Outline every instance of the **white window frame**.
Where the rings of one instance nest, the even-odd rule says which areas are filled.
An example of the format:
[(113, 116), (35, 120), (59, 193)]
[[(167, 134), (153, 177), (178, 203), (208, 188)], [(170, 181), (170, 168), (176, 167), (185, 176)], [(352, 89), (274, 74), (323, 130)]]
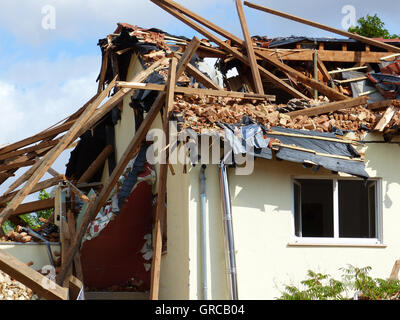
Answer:
[[(358, 246), (381, 245), (383, 244), (382, 217), (382, 179), (376, 177), (368, 179), (376, 182), (375, 217), (376, 231), (376, 238), (339, 238), (339, 203), (338, 180), (355, 180), (362, 181), (362, 178), (351, 177), (313, 176), (292, 176), (291, 179), (292, 206), (292, 220), (291, 218), (292, 226), (292, 239), (288, 245), (341, 245)], [(295, 197), (294, 186), (295, 180), (302, 180), (300, 179), (313, 180), (331, 180), (333, 183), (333, 207), (334, 229), (334, 237), (299, 237), (295, 235)]]

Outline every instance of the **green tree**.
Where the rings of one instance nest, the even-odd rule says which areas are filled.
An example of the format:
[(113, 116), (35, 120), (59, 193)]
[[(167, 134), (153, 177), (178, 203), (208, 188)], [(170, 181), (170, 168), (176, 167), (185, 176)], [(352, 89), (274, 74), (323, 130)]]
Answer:
[[(19, 215), (19, 216), (22, 220), (28, 224), (28, 226), (34, 230), (40, 228), (44, 223), (38, 218), (41, 218), (48, 219), (51, 215), (53, 213), (54, 209), (49, 209), (47, 210), (42, 210), (37, 212)], [(15, 230), (16, 226), (9, 220), (8, 220), (1, 226), (4, 234), (6, 234), (11, 231)], [(50, 197), (49, 193), (45, 190), (41, 190), (38, 197), (40, 201), (41, 200), (49, 199)]]
[(385, 24), (376, 14), (372, 16), (367, 13), (366, 17), (362, 17), (357, 20), (358, 25), (354, 27), (351, 27), (347, 30), (350, 32), (356, 33), (363, 36), (373, 38), (381, 38), (388, 39), (399, 38), (399, 35), (394, 34), (390, 34), (388, 30), (385, 28)]
[[(43, 221), (42, 223), (39, 218), (41, 218), (48, 219), (51, 215), (53, 211), (53, 209), (50, 209), (46, 210), (42, 210), (35, 213), (32, 213), (19, 215), (19, 217), (23, 220), (28, 224), (30, 228), (35, 229), (37, 229), (43, 225)], [(51, 198), (50, 197), (46, 190), (41, 190), (39, 193), (39, 200), (43, 200)]]

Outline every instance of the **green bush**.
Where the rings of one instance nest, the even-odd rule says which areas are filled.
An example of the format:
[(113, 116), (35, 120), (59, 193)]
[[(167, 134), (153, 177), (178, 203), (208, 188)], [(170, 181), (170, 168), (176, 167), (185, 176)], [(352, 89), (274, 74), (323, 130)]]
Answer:
[(341, 300), (348, 299), (349, 292), (358, 292), (360, 299), (379, 300), (387, 300), (400, 299), (400, 281), (387, 279), (373, 278), (368, 275), (372, 267), (358, 268), (348, 264), (348, 268), (341, 268), (342, 273), (342, 281), (337, 280), (326, 274), (317, 273), (309, 269), (306, 280), (301, 281), (303, 290), (295, 286), (286, 285), (279, 300)]

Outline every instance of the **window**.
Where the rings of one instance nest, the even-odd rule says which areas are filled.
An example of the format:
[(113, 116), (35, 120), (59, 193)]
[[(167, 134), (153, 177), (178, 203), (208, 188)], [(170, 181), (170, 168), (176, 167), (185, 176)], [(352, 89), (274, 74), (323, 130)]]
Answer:
[(334, 179), (299, 179), (295, 178), (293, 182), (294, 223), (295, 243), (308, 242), (355, 244), (359, 243), (372, 244), (376, 244), (380, 243), (380, 216), (378, 202), (378, 180)]

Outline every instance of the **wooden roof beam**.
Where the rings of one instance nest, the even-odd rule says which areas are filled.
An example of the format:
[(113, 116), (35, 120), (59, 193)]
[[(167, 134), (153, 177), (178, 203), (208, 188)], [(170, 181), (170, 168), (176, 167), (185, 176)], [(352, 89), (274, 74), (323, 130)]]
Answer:
[(328, 113), (343, 109), (354, 107), (367, 104), (369, 97), (365, 96), (361, 96), (363, 97), (359, 97), (341, 101), (333, 102), (314, 107), (312, 107), (300, 110), (287, 113), (285, 113), (293, 118), (300, 115), (315, 116), (326, 113)]
[[(223, 41), (213, 34), (197, 24), (185, 16), (180, 12), (170, 7), (165, 4), (166, 1), (152, 0), (151, 1), (192, 28), (206, 37), (211, 41), (216, 43), (222, 48), (228, 52), (232, 54), (238, 59), (247, 65), (249, 65), (248, 58), (236, 49), (232, 47), (224, 41)], [(262, 76), (267, 78), (287, 92), (294, 97), (298, 98), (309, 99), (309, 98), (280, 79), (270, 72), (259, 65), (258, 66)], [(202, 18), (201, 20), (208, 28), (211, 23), (206, 20)], [(218, 27), (219, 33), (224, 31)], [(244, 41), (239, 39), (242, 45)], [(172, 1), (168, 0), (167, 2), (169, 3)]]
[(263, 6), (251, 3), (247, 1), (244, 1), (244, 4), (249, 7), (255, 9), (262, 11), (285, 18), (290, 20), (298, 22), (327, 31), (341, 35), (350, 38), (378, 47), (382, 48), (388, 51), (399, 53), (400, 52), (400, 48), (385, 43), (380, 41), (374, 40), (370, 38), (359, 35), (355, 33), (346, 32), (346, 31), (331, 27), (309, 20), (305, 19), (283, 12), (276, 10)]

